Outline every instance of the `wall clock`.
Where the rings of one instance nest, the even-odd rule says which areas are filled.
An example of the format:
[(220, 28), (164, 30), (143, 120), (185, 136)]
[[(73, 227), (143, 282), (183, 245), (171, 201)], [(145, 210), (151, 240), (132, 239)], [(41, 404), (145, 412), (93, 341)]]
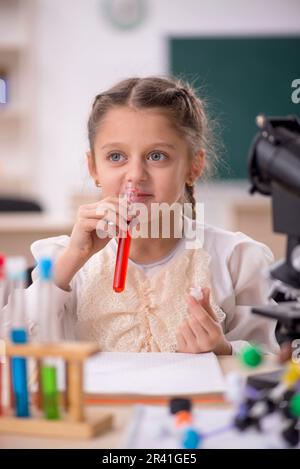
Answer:
[(146, 0), (102, 0), (102, 10), (104, 13), (105, 17), (115, 28), (123, 30), (129, 30), (134, 29), (144, 22), (147, 15), (147, 9)]

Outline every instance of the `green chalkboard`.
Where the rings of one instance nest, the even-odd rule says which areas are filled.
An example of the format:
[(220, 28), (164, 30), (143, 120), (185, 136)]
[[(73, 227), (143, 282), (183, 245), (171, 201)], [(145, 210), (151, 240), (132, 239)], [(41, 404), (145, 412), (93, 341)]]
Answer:
[(275, 116), (292, 114), (300, 116), (300, 104), (292, 103), (292, 83), (294, 79), (300, 78), (300, 36), (295, 37), (251, 37), (185, 38), (171, 38), (169, 45), (169, 70), (171, 74), (185, 79), (201, 89), (210, 104), (212, 110), (220, 125), (221, 131), (221, 139), (225, 150), (222, 156), (227, 162), (227, 168), (220, 164), (219, 177), (226, 179), (242, 179), (247, 177), (247, 159), (250, 144), (257, 130), (255, 123), (255, 116), (260, 113)]

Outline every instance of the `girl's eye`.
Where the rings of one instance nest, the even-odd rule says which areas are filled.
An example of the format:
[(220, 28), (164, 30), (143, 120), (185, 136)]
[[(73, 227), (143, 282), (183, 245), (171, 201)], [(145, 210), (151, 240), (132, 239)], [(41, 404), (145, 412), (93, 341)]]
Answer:
[(122, 158), (125, 158), (119, 153), (113, 153), (108, 156), (108, 158), (109, 160), (115, 162), (120, 162)]
[(149, 156), (149, 160), (151, 157), (152, 161), (162, 161), (166, 159), (166, 157), (163, 153), (159, 152), (152, 152)]

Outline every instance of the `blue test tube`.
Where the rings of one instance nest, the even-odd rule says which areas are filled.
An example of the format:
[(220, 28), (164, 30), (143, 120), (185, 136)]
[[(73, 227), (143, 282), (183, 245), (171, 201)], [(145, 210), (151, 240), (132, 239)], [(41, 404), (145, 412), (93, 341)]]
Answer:
[[(26, 262), (24, 258), (19, 256), (15, 256), (7, 258), (7, 274), (12, 289), (11, 296), (11, 312), (12, 316), (10, 336), (11, 340), (14, 344), (23, 344), (28, 342), (25, 314), (24, 292), (26, 275)], [(25, 358), (16, 356), (12, 358), (12, 379), (15, 402), (15, 411), (17, 417), (30, 417), (29, 408), (27, 372), (27, 362)]]

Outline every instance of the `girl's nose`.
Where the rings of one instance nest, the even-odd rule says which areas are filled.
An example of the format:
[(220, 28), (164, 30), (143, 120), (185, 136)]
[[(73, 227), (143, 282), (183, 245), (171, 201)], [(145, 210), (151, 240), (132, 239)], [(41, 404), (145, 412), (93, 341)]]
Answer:
[(145, 181), (147, 178), (147, 174), (146, 169), (143, 164), (142, 162), (136, 162), (132, 163), (128, 166), (127, 171), (126, 177), (127, 181), (131, 181), (133, 186), (134, 186), (139, 183)]

